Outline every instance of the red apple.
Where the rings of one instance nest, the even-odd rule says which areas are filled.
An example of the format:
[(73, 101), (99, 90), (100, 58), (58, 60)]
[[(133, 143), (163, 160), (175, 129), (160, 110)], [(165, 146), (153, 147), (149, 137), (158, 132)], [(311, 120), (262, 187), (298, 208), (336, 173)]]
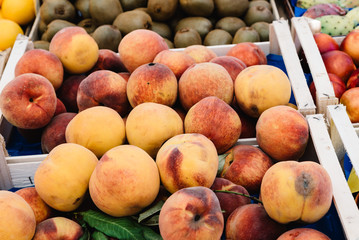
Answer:
[[(339, 99), (340, 99), (342, 95), (347, 89), (344, 82), (343, 82), (341, 78), (340, 78), (336, 75), (332, 73), (328, 73), (329, 79), (333, 87), (334, 92), (336, 97)], [(313, 100), (316, 102), (316, 89), (314, 83), (315, 82), (312, 82), (309, 87)]]
[(0, 95), (0, 108), (5, 118), (13, 125), (20, 128), (31, 129), (35, 129), (43, 127), (51, 121), (56, 109), (56, 93), (51, 83), (44, 77), (40, 75), (32, 73), (25, 73), (15, 78), (5, 85)]
[(355, 69), (357, 70), (353, 71), (349, 78), (347, 82), (347, 86), (346, 84), (347, 89), (353, 88), (355, 87), (359, 87), (359, 69)]
[(342, 79), (343, 82), (346, 83), (348, 79), (351, 74), (356, 68), (356, 67), (351, 57), (346, 53), (342, 51), (338, 50), (333, 50), (322, 54), (322, 58), (325, 66), (328, 73), (332, 73), (335, 74)]
[(318, 48), (320, 52), (320, 54), (323, 54), (329, 51), (335, 50), (339, 50), (339, 46), (338, 44), (333, 37), (325, 33), (322, 33), (321, 32), (313, 34), (314, 39)]
[[(251, 200), (248, 196), (250, 195), (249, 194), (248, 192), (243, 186), (235, 184), (232, 182), (226, 179), (217, 177), (214, 182), (211, 188), (215, 193), (220, 203), (221, 208), (223, 213), (224, 219), (227, 220), (230, 214), (237, 208), (241, 206), (246, 204), (250, 204)], [(239, 195), (231, 193), (221, 192), (217, 192), (214, 190), (218, 190), (231, 191), (246, 195), (248, 195), (246, 196)]]
[(341, 50), (347, 53), (353, 60), (356, 65), (359, 66), (359, 29), (354, 29), (356, 30), (353, 30), (346, 35), (340, 46), (340, 50)]

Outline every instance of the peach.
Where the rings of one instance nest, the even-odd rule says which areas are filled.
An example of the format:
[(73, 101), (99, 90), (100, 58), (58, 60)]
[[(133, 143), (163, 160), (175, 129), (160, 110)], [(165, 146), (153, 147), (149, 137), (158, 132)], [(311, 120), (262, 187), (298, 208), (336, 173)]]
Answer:
[(234, 145), (237, 141), (241, 133), (241, 121), (238, 115), (226, 102), (214, 96), (204, 98), (191, 107), (187, 113), (184, 121), (185, 133), (201, 133), (213, 142), (217, 150), (218, 154), (222, 154)]
[(254, 194), (258, 194), (261, 186), (262, 179), (265, 173), (273, 164), (273, 162), (268, 155), (258, 148), (250, 145), (236, 145), (227, 152), (228, 154), (225, 159), (225, 163), (221, 172), (220, 176), (227, 179), (235, 184), (243, 186), (249, 193)]
[(60, 87), (63, 81), (64, 70), (61, 62), (59, 58), (54, 54), (46, 50), (40, 49), (33, 49), (24, 53), (19, 60), (15, 66), (15, 77), (25, 73), (35, 73), (43, 76), (50, 81), (56, 91)]
[(237, 75), (234, 86), (235, 95), (238, 106), (249, 116), (257, 118), (267, 109), (274, 106), (287, 104), (289, 102), (291, 94), (291, 84), (286, 74), (278, 67), (267, 65), (254, 65), (246, 68)]
[(358, 45), (359, 39), (359, 29), (355, 29), (348, 33), (344, 38), (341, 44), (340, 45), (340, 50), (343, 51), (349, 55), (353, 60), (357, 67), (358, 65), (359, 67), (359, 43)]
[(128, 80), (131, 74), (128, 72), (119, 72), (121, 73), (117, 73), (122, 77), (128, 82)]
[(80, 145), (72, 143), (65, 143), (57, 146), (51, 150), (45, 159), (41, 162), (36, 171), (34, 176), (35, 188), (41, 198), (51, 207), (57, 210), (65, 212), (73, 211), (79, 207), (83, 201), (88, 188), (91, 175), (96, 166), (98, 159), (91, 151)]
[(12, 192), (4, 190), (0, 190), (0, 213), (1, 211), (0, 225), (1, 239), (12, 240), (20, 240), (18, 239), (30, 240), (33, 238), (35, 231), (36, 225), (36, 221), (34, 213), (30, 205), (20, 196)]
[(96, 63), (98, 59), (99, 53), (99, 49), (97, 44), (95, 40), (88, 34), (84, 28), (76, 26), (64, 28), (56, 33), (52, 39), (49, 46), (49, 51), (54, 54), (59, 58), (63, 65), (64, 69), (68, 72), (72, 74), (79, 74), (84, 73), (90, 70)]
[(172, 240), (182, 239), (195, 240), (216, 240), (220, 239), (224, 228), (224, 221), (220, 206), (219, 201), (215, 194), (210, 189), (200, 186), (195, 187), (190, 187), (179, 190), (170, 196), (166, 201), (162, 207), (159, 218), (159, 228), (161, 236), (165, 240), (171, 239)]
[(339, 50), (339, 46), (338, 44), (333, 37), (325, 33), (317, 32), (319, 33), (314, 33), (313, 36), (317, 46), (320, 53), (321, 54), (334, 50)]
[(349, 118), (352, 123), (358, 123), (359, 121), (359, 88), (355, 87), (353, 88), (351, 88), (344, 92), (340, 99), (340, 103), (344, 105), (345, 105), (347, 114), (348, 114)]
[(325, 169), (318, 163), (310, 161), (299, 162), (289, 160), (276, 163), (272, 167), (268, 169), (263, 178), (261, 188), (261, 197), (265, 210), (271, 218), (280, 223), (286, 224), (292, 222), (314, 223), (323, 217), (328, 211), (332, 203), (333, 196), (331, 179)]
[(205, 97), (211, 96), (215, 96), (219, 98), (228, 104), (232, 102), (234, 90), (233, 89), (233, 82), (230, 75), (224, 67), (218, 64), (214, 63), (207, 62), (205, 63), (201, 63), (195, 64), (188, 68), (182, 75), (178, 83), (179, 93), (179, 99), (183, 108), (187, 111), (195, 104)]
[(99, 49), (99, 53), (98, 60), (90, 71), (91, 72), (93, 72), (99, 70), (109, 70), (115, 72), (126, 72), (127, 70), (121, 60), (119, 55), (115, 52), (109, 49)]
[(15, 193), (22, 197), (30, 206), (32, 209), (34, 213), (36, 221), (36, 225), (43, 221), (47, 219), (52, 215), (53, 211), (41, 198), (34, 187), (27, 187), (17, 190)]
[(175, 110), (165, 105), (157, 103), (148, 102), (138, 105), (132, 109), (127, 118), (126, 123), (126, 134), (129, 144), (137, 146), (146, 151), (151, 157), (155, 158), (158, 151), (165, 141), (174, 136), (183, 133), (183, 122), (181, 118)]
[[(249, 195), (248, 191), (243, 186), (235, 184), (232, 182), (228, 180), (223, 178), (217, 177), (214, 182), (212, 186), (210, 187), (215, 193), (220, 203), (220, 204), (223, 214), (225, 221), (226, 221), (232, 212), (237, 208), (246, 204), (250, 204), (252, 200), (248, 197)], [(220, 191), (228, 191), (235, 192), (248, 196), (244, 196), (231, 193), (223, 192), (218, 192)]]
[[(336, 75), (332, 73), (328, 73), (329, 79), (333, 87), (334, 92), (336, 97), (339, 99), (340, 99), (342, 95), (346, 90), (347, 89), (345, 84), (342, 80), (341, 78), (340, 78)], [(314, 101), (316, 102), (316, 89), (314, 83), (315, 82), (312, 82), (309, 87), (310, 92)]]
[(151, 63), (159, 52), (169, 49), (167, 44), (163, 38), (157, 33), (153, 31), (145, 29), (137, 29), (125, 35), (121, 41), (119, 45), (118, 50), (121, 59), (127, 70), (132, 73), (136, 68), (142, 65), (147, 63)]
[(156, 157), (156, 163), (160, 173), (161, 181), (165, 188), (171, 193), (173, 193), (183, 188), (196, 186), (211, 187), (215, 179), (218, 168), (218, 157), (216, 149), (212, 142), (208, 138), (201, 134), (180, 134), (171, 138), (164, 143), (159, 150)]
[(209, 48), (202, 45), (191, 45), (187, 47), (183, 49), (183, 51), (194, 59), (196, 63), (199, 63), (208, 62), (212, 59), (216, 57), (217, 57), (217, 55), (214, 51)]
[(0, 95), (0, 106), (3, 116), (13, 125), (20, 128), (29, 129), (34, 129), (43, 127), (50, 122), (55, 112), (57, 99), (55, 91), (51, 83), (44, 77), (38, 74), (30, 73), (25, 73), (15, 78), (5, 85)]
[(61, 86), (57, 91), (57, 95), (59, 99), (63, 102), (68, 112), (72, 112), (77, 113), (79, 110), (77, 104), (77, 94), (78, 88), (82, 80), (86, 78), (86, 75), (82, 74), (78, 75), (71, 75), (64, 80), (62, 85)]
[(123, 144), (125, 140), (125, 125), (121, 116), (113, 109), (105, 106), (96, 106), (84, 110), (78, 113), (68, 124), (65, 131), (66, 142), (71, 143), (75, 143), (83, 146), (92, 151), (97, 157), (101, 157), (105, 152), (114, 147)]
[(352, 59), (346, 52), (338, 50), (333, 50), (322, 54), (322, 58), (325, 66), (328, 73), (332, 73), (335, 74), (342, 79), (343, 82), (346, 83), (351, 74), (355, 69), (356, 71), (356, 67)]
[(168, 50), (164, 50), (157, 54), (153, 61), (155, 63), (160, 63), (165, 65), (169, 67), (175, 75), (177, 79), (179, 79), (187, 68), (196, 63), (194, 59), (191, 56), (184, 52), (174, 51)]
[(353, 71), (350, 76), (348, 80), (346, 85), (347, 89), (354, 88), (354, 87), (358, 87), (359, 85), (359, 69), (357, 69)]
[(266, 212), (263, 206), (259, 204), (246, 204), (235, 209), (229, 217), (226, 224), (225, 229), (225, 233), (226, 239), (231, 240), (239, 239), (254, 240), (276, 240), (282, 233), (286, 231), (286, 226), (275, 221), (270, 218)]
[(276, 239), (279, 240), (314, 240), (312, 239), (319, 240), (330, 240), (330, 238), (328, 236), (321, 232), (317, 230), (309, 228), (295, 228), (285, 232)]
[(215, 63), (216, 63), (222, 66), (227, 70), (231, 77), (233, 81), (233, 83), (240, 72), (247, 67), (244, 62), (239, 59), (232, 56), (219, 56), (210, 60), (210, 62)]
[(232, 56), (237, 58), (244, 62), (247, 67), (254, 65), (267, 64), (267, 61), (266, 56), (262, 49), (261, 49), (256, 45), (254, 43), (248, 42), (244, 42), (242, 43), (238, 43), (230, 49), (226, 55), (228, 56)]
[(169, 67), (163, 64), (159, 63), (148, 63), (140, 66), (133, 71), (128, 80), (127, 87), (126, 89), (128, 100), (133, 108), (134, 107), (142, 103), (147, 102), (153, 102), (169, 106), (171, 107), (175, 102), (177, 98), (178, 86), (176, 77)]
[(49, 124), (43, 129), (41, 137), (41, 144), (42, 152), (44, 153), (48, 153), (55, 147), (63, 143), (66, 143), (65, 132), (66, 128), (68, 124), (76, 115), (76, 113), (66, 112), (67, 113), (62, 113), (54, 117), (53, 118)]
[(251, 117), (243, 112), (243, 110), (241, 110), (236, 102), (235, 96), (231, 105), (231, 106), (235, 111), (236, 111), (241, 120), (242, 126), (241, 130), (241, 134), (239, 138), (255, 138), (256, 134), (256, 124), (258, 119), (256, 118)]
[(262, 113), (258, 120), (256, 127), (256, 136), (259, 147), (272, 158), (277, 161), (292, 160), (297, 160), (304, 154), (309, 138), (309, 127), (305, 118), (296, 110), (291, 107), (282, 105), (284, 106), (276, 106), (268, 109)]
[(96, 106), (105, 106), (115, 110), (117, 112), (123, 117), (128, 114), (131, 108), (130, 104), (127, 97), (126, 91), (127, 81), (118, 74), (112, 71), (108, 70), (98, 70), (93, 72), (84, 79), (81, 82), (78, 87), (77, 96), (77, 104), (79, 111), (82, 111), (89, 108)]
[(55, 111), (54, 116), (59, 115), (59, 114), (67, 112), (66, 108), (63, 102), (58, 98), (57, 99), (56, 103), (56, 107)]
[(112, 216), (116, 217), (133, 215), (139, 212), (143, 209), (151, 204), (155, 199), (159, 191), (160, 183), (159, 173), (155, 163), (151, 157), (143, 150), (138, 147), (131, 145), (123, 145), (112, 148), (102, 156), (91, 177), (89, 185), (89, 190), (91, 198), (97, 207), (102, 211)]
[(83, 235), (83, 231), (81, 226), (76, 222), (68, 218), (62, 217), (54, 217), (45, 220), (37, 225), (35, 234), (33, 240), (40, 240), (63, 239), (78, 239)]

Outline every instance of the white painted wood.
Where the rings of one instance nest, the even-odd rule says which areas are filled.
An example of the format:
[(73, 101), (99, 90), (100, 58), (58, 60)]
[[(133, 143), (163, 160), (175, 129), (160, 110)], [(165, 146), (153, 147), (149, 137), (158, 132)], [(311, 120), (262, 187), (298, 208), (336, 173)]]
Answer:
[(333, 195), (334, 203), (344, 231), (345, 235), (348, 240), (359, 240), (359, 213), (358, 208), (355, 202), (345, 178), (345, 177), (340, 165), (330, 138), (327, 129), (324, 118), (322, 114), (314, 114), (306, 117), (310, 128), (310, 132), (320, 164), (324, 167), (330, 176), (333, 188)]
[(12, 180), (13, 186), (13, 187), (18, 188), (22, 188), (32, 186), (34, 185), (34, 177), (36, 170), (41, 162), (42, 161), (38, 162), (28, 162), (12, 164), (8, 164), (8, 168), (9, 168)]
[(326, 106), (338, 104), (338, 100), (335, 96), (334, 90), (332, 85), (329, 79), (324, 63), (322, 59), (318, 48), (316, 44), (313, 36), (313, 32), (310, 27), (306, 18), (300, 17), (295, 17), (291, 19), (293, 29), (292, 34), (294, 33), (294, 39), (298, 38), (302, 48), (304, 52), (311, 72), (316, 89), (316, 98), (317, 113), (326, 114)]
[(279, 20), (281, 19), (280, 16), (275, 0), (270, 0), (270, 3), (272, 8), (272, 12), (275, 20)]
[(1, 77), (7, 62), (10, 55), (11, 49), (12, 48), (8, 48), (2, 51), (0, 51), (0, 80), (1, 78)]
[(6, 152), (5, 154), (5, 151), (7, 150), (2, 147), (4, 146), (0, 146), (0, 190), (6, 190), (12, 188), (13, 186), (12, 178), (11, 177), (9, 168), (5, 159)]

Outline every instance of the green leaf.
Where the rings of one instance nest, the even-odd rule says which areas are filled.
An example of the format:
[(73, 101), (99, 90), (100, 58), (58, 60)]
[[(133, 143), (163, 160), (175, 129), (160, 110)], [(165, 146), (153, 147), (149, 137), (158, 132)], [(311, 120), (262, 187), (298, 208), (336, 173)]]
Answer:
[(83, 235), (78, 239), (80, 240), (90, 240), (90, 236), (89, 229), (87, 227), (86, 223), (82, 221), (78, 222), (80, 223), (83, 231)]
[(91, 236), (91, 239), (94, 240), (108, 240), (108, 237), (104, 234), (103, 233), (98, 231), (94, 231)]
[(222, 154), (218, 156), (219, 161), (217, 175), (218, 177), (220, 174), (223, 170), (223, 169), (225, 162), (226, 157), (230, 154), (228, 153), (224, 153), (226, 154)]
[(160, 235), (147, 226), (142, 225), (138, 223), (130, 217), (113, 217), (103, 213), (99, 211), (89, 210), (88, 211), (79, 213), (83, 218), (83, 219), (90, 227), (94, 228), (99, 231), (110, 237), (127, 240), (158, 240), (162, 239)]
[(147, 226), (158, 226), (159, 224), (159, 214), (155, 214), (157, 215), (154, 215), (149, 218), (142, 221), (141, 224)]
[(139, 213), (138, 223), (140, 223), (145, 219), (150, 217), (151, 216), (156, 215), (154, 214), (159, 213), (164, 203), (164, 201), (160, 200), (162, 201), (157, 202), (157, 203), (147, 210), (143, 212), (140, 215)]

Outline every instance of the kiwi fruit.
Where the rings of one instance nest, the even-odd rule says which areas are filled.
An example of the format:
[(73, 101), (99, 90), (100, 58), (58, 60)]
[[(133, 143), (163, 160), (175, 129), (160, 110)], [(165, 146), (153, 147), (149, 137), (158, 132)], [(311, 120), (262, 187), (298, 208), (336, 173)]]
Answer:
[(256, 30), (259, 34), (260, 38), (260, 41), (269, 41), (269, 26), (270, 24), (266, 22), (257, 22), (253, 24), (252, 23), (251, 27)]
[(254, 29), (250, 27), (241, 27), (236, 33), (233, 39), (232, 43), (235, 44), (243, 42), (258, 42), (260, 41), (260, 37), (258, 32)]
[(247, 25), (248, 26), (249, 26), (256, 22), (260, 22), (261, 21), (270, 23), (274, 21), (274, 16), (272, 12), (267, 8), (263, 6), (252, 6), (254, 7), (250, 7), (244, 17), (244, 20)]
[(42, 40), (38, 40), (33, 42), (34, 46), (34, 49), (38, 49), (49, 50), (49, 45), (51, 44), (47, 41)]
[(220, 17), (224, 17), (228, 16), (239, 17), (243, 16), (248, 9), (249, 4), (249, 0), (214, 0), (214, 1), (216, 12)]
[(97, 25), (112, 24), (115, 19), (119, 14), (123, 12), (123, 10), (121, 4), (118, 0), (100, 0), (102, 1), (94, 0), (90, 0), (89, 5), (89, 10), (91, 17), (96, 23)]
[(76, 25), (68, 21), (60, 19), (55, 19), (48, 24), (47, 27), (46, 31), (42, 34), (41, 40), (49, 41), (50, 42), (55, 34), (62, 29), (68, 27), (72, 26), (76, 26)]
[(183, 28), (176, 32), (176, 33), (174, 37), (174, 46), (177, 48), (184, 48), (191, 45), (200, 45), (202, 44), (202, 40), (200, 35), (199, 34), (195, 29), (189, 28)]
[(151, 29), (152, 25), (152, 20), (149, 14), (145, 13), (144, 11), (138, 10), (130, 10), (132, 11), (127, 11), (119, 14), (114, 21), (113, 24), (116, 28), (120, 30), (123, 35), (125, 35), (134, 30), (139, 29)]
[(153, 20), (151, 30), (157, 33), (164, 38), (171, 39), (172, 37), (172, 32), (170, 28), (166, 23), (160, 22), (154, 22)]
[(117, 52), (119, 44), (122, 39), (122, 35), (120, 31), (118, 29), (111, 25), (102, 25), (98, 27), (97, 27), (93, 33), (91, 35), (96, 42), (97, 42), (99, 49), (109, 49), (113, 51)]
[(267, 8), (271, 11), (272, 11), (272, 5), (268, 2), (264, 0), (260, 0), (256, 1), (250, 1), (249, 4), (249, 8), (255, 6), (263, 6)]
[(78, 26), (84, 28), (88, 34), (92, 33), (96, 28), (97, 27), (95, 23), (92, 18), (86, 18), (88, 19), (84, 19), (80, 21), (77, 25)]
[(65, 20), (70, 22), (74, 22), (76, 18), (76, 12), (75, 8), (71, 2), (66, 0), (46, 0), (41, 6), (39, 10), (41, 16), (41, 20), (46, 24), (48, 24), (54, 20), (57, 19)]
[(226, 32), (225, 30), (219, 29), (214, 29), (209, 32), (204, 39), (203, 43), (205, 46), (222, 45), (227, 44), (231, 44), (233, 39), (233, 38), (230, 33)]
[(74, 5), (77, 11), (79, 16), (84, 19), (92, 17), (91, 16), (89, 10), (89, 6), (90, 0), (76, 0), (74, 3)]
[(164, 21), (168, 20), (175, 14), (178, 4), (178, 0), (148, 0), (147, 7), (151, 17), (154, 21)]
[(191, 28), (197, 31), (203, 40), (210, 30), (212, 30), (213, 26), (210, 20), (206, 18), (202, 17), (187, 17), (182, 19), (178, 22), (178, 23), (175, 29), (176, 32), (183, 28)]
[(126, 11), (133, 10), (137, 8), (146, 7), (147, 3), (147, 0), (120, 0), (121, 5), (124, 11)]
[(214, 9), (214, 1), (212, 0), (179, 0), (180, 5), (184, 12), (185, 12), (190, 16), (198, 16), (207, 17), (211, 15)]
[(174, 43), (168, 39), (166, 38), (164, 38), (164, 39), (166, 43), (170, 49), (173, 48), (174, 48)]
[(41, 20), (39, 22), (39, 26), (38, 31), (39, 35), (41, 35), (45, 32), (47, 28), (47, 24)]
[(234, 36), (238, 29), (239, 29), (246, 26), (245, 22), (241, 19), (237, 17), (226, 17), (219, 19), (215, 25), (215, 28), (224, 30), (232, 35), (232, 37)]

